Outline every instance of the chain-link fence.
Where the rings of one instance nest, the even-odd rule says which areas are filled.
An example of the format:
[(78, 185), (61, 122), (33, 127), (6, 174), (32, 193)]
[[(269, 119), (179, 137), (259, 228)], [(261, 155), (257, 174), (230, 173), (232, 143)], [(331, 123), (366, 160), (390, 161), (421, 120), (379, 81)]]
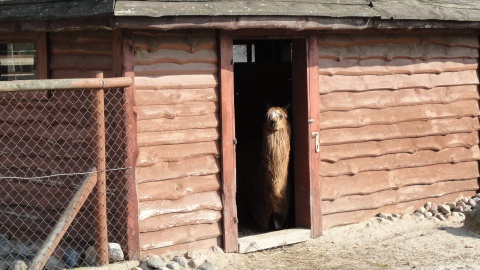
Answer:
[(129, 217), (129, 191), (128, 184), (134, 173), (127, 161), (128, 138), (126, 129), (128, 101), (125, 97), (125, 87), (119, 87), (99, 91), (94, 89), (15, 92), (0, 92), (0, 160), (0, 269), (19, 267), (24, 264), (33, 269), (59, 269), (103, 264), (109, 260), (125, 260), (134, 253), (129, 238), (129, 220), (136, 217)]

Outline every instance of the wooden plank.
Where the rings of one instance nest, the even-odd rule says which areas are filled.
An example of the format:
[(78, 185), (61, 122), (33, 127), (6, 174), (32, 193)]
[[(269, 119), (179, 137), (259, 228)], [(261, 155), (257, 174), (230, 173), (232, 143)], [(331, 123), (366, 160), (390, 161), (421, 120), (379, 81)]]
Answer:
[(346, 75), (350, 76), (369, 75), (415, 74), (428, 73), (432, 73), (439, 74), (445, 72), (454, 72), (472, 70), (476, 70), (478, 67), (478, 59), (463, 59), (465, 58), (447, 60), (429, 59), (425, 60), (417, 59), (408, 59), (402, 58), (389, 60), (383, 59), (365, 59), (361, 60), (357, 59), (347, 59), (340, 61), (333, 59), (321, 59), (319, 62), (319, 74), (332, 76), (335, 75)]
[(214, 128), (219, 126), (219, 117), (217, 113), (212, 113), (204, 115), (191, 117), (183, 117), (165, 118), (145, 120), (137, 120), (137, 128), (138, 132), (153, 132), (170, 131), (190, 129), (197, 129)]
[(86, 43), (107, 43), (111, 45), (113, 32), (108, 30), (100, 30), (96, 30), (64, 31), (53, 32), (49, 34), (49, 40), (53, 43), (71, 43), (75, 44)]
[(356, 158), (354, 159), (344, 160), (334, 163), (320, 162), (320, 175), (323, 177), (329, 177), (343, 175), (354, 175), (362, 172), (369, 171), (386, 170), (388, 171), (403, 168), (416, 167), (420, 167), (437, 164), (448, 163), (456, 163), (480, 160), (480, 151), (478, 145), (476, 145), (470, 148), (459, 147), (453, 148), (449, 148), (438, 151), (424, 150), (411, 153), (404, 153), (392, 154), (375, 157)]
[(398, 33), (394, 35), (388, 34), (378, 34), (374, 35), (368, 34), (358, 34), (354, 35), (350, 34), (331, 34), (319, 35), (318, 42), (320, 46), (341, 47), (364, 45), (387, 44), (385, 43), (396, 44), (410, 43), (419, 44), (435, 44), (453, 47), (479, 48), (479, 41), (471, 35), (461, 34), (452, 34), (444, 33), (440, 35), (431, 32), (427, 35), (422, 34), (418, 31), (406, 34)]
[(219, 98), (217, 91), (213, 88), (207, 88), (203, 89), (193, 89), (171, 90), (164, 90), (160, 91), (152, 90), (144, 90), (136, 92), (136, 104), (139, 106), (164, 105), (172, 105), (188, 103), (192, 102), (217, 102)]
[(471, 100), (479, 100), (479, 95), (477, 89), (477, 85), (466, 85), (462, 86), (441, 87), (430, 89), (407, 89), (392, 91), (387, 90), (360, 92), (353, 93), (351, 92), (337, 92), (321, 95), (321, 101), (320, 103), (321, 111), (345, 111), (362, 108), (379, 109), (396, 106), (408, 106), (428, 104), (445, 104), (458, 101)]
[(100, 70), (111, 70), (113, 65), (112, 57), (110, 56), (92, 55), (94, 56), (70, 55), (55, 55), (55, 54), (51, 56), (49, 64), (50, 69), (55, 70), (61, 69), (62, 70), (77, 69)]
[(360, 211), (356, 211), (326, 215), (323, 216), (323, 226), (325, 230), (332, 227), (344, 225), (361, 222), (373, 217), (380, 212), (391, 213), (413, 213), (413, 211), (424, 205), (427, 202), (432, 202), (438, 204), (449, 202), (452, 202), (461, 197), (470, 197), (475, 195), (477, 193), (474, 191), (464, 191), (450, 194), (440, 197), (431, 197), (418, 200), (414, 201), (385, 206), (380, 208)]
[[(23, 156), (29, 156), (34, 153), (38, 156), (43, 156), (43, 158), (53, 158), (53, 159), (61, 157), (68, 158), (83, 158), (85, 161), (90, 155), (88, 148), (90, 147), (88, 143), (59, 141), (50, 145), (48, 144), (52, 142), (48, 140), (31, 140), (27, 139), (25, 140), (2, 136), (0, 139), (0, 145), (2, 145), (2, 153), (7, 156), (11, 154), (18, 157)], [(49, 145), (49, 147), (44, 146)]]
[(406, 168), (389, 171), (372, 171), (360, 173), (352, 176), (345, 175), (334, 177), (321, 177), (322, 200), (335, 200), (344, 196), (359, 195), (366, 195), (386, 190), (394, 190), (405, 186), (414, 185), (428, 185), (443, 181), (462, 180), (477, 178), (480, 176), (479, 171), (479, 164), (475, 161), (452, 164), (439, 164), (422, 167)]
[(218, 71), (217, 64), (205, 63), (189, 63), (185, 64), (167, 63), (156, 63), (158, 64), (142, 65), (135, 65), (135, 73), (139, 76), (155, 76), (178, 75), (201, 74), (209, 74), (216, 75)]
[(191, 194), (215, 191), (219, 191), (220, 187), (220, 180), (217, 174), (212, 175), (198, 176), (192, 176), (175, 179), (154, 182), (140, 183), (138, 186), (138, 198), (140, 202), (155, 200), (177, 200), (186, 196), (190, 196)]
[(448, 86), (465, 85), (479, 84), (479, 79), (475, 71), (469, 70), (470, 71), (453, 72), (449, 72), (438, 74), (417, 74), (411, 75), (403, 74), (399, 74), (380, 76), (375, 75), (353, 76), (330, 76), (320, 75), (320, 88), (321, 94), (346, 91), (355, 92), (378, 90), (388, 89), (393, 90), (409, 88), (419, 88), (430, 89), (436, 87)]
[(202, 74), (198, 75), (194, 75), (176, 75), (155, 77), (155, 78), (137, 76), (135, 79), (136, 89), (139, 90), (163, 90), (186, 89), (198, 89), (215, 88), (218, 83), (217, 76), (209, 74), (208, 75)]
[(98, 56), (108, 56), (112, 57), (113, 55), (112, 48), (112, 44), (104, 43), (100, 42), (84, 43), (58, 42), (60, 41), (58, 39), (57, 42), (52, 42), (50, 46), (50, 55), (78, 55), (93, 56), (91, 55)]
[(397, 139), (378, 141), (370, 141), (359, 143), (345, 144), (326, 146), (321, 147), (322, 154), (321, 159), (326, 162), (332, 163), (340, 160), (367, 157), (373, 157), (390, 154), (403, 153), (413, 153), (417, 151), (426, 150), (439, 151), (446, 148), (461, 147), (469, 148), (480, 143), (477, 132), (473, 132), (469, 133), (450, 134), (443, 136), (433, 136), (414, 138)]
[(222, 216), (220, 211), (208, 210), (199, 210), (197, 211), (181, 213), (173, 213), (161, 215), (142, 220), (139, 223), (141, 233), (146, 232), (157, 231), (164, 230), (169, 228), (200, 224), (210, 224), (219, 222)]
[(139, 154), (137, 160), (137, 167), (151, 166), (163, 162), (169, 162), (178, 161), (191, 158), (210, 155), (215, 157), (219, 157), (220, 153), (220, 148), (219, 143), (214, 141), (208, 142), (203, 142), (187, 144), (180, 144), (164, 145), (145, 147), (139, 147)]
[(389, 205), (392, 205), (404, 202), (413, 201), (430, 197), (438, 197), (453, 193), (456, 193), (466, 191), (474, 191), (479, 188), (477, 179), (471, 179), (469, 180), (451, 181), (435, 183), (430, 185), (415, 185), (401, 188), (397, 190), (387, 190), (365, 195), (358, 195), (346, 196), (333, 201), (323, 201), (322, 205), (325, 215), (336, 213), (376, 209)]
[(138, 120), (142, 120), (164, 118), (172, 119), (176, 117), (180, 117), (195, 116), (205, 115), (211, 113), (215, 113), (219, 111), (217, 102), (185, 102), (185, 103), (169, 105), (161, 105), (139, 106), (136, 107)]
[(174, 162), (164, 162), (148, 167), (139, 167), (136, 172), (137, 176), (137, 184), (162, 180), (173, 179), (190, 176), (197, 176), (214, 174), (220, 172), (220, 167), (219, 160), (211, 156), (203, 156)]
[(53, 126), (49, 125), (37, 124), (33, 124), (13, 125), (9, 123), (0, 123), (0, 136), (18, 136), (24, 139), (28, 138), (33, 139), (41, 140), (42, 139), (47, 140), (49, 139), (55, 141), (67, 140), (80, 142), (84, 141), (88, 141), (92, 139), (91, 128), (89, 127), (79, 127), (75, 125), (69, 124), (61, 124)]
[(219, 37), (220, 61), (221, 115), (221, 143), (222, 147), (221, 151), (222, 185), (222, 191), (221, 195), (223, 206), (223, 246), (226, 252), (236, 252), (238, 249), (238, 220), (236, 204), (236, 162), (235, 158), (236, 154), (236, 150), (234, 142), (235, 135), (234, 104), (233, 42), (232, 38), (228, 32), (224, 31), (220, 31)]
[[(61, 70), (51, 70), (50, 73), (50, 78), (53, 79), (59, 79), (78, 78), (90, 78), (91, 76), (91, 70), (63, 70), (59, 69)], [(106, 78), (116, 77), (113, 72), (107, 70), (103, 70), (104, 74)]]
[(40, 156), (35, 153), (30, 153), (30, 157), (20, 157), (13, 155), (4, 155), (0, 156), (0, 168), (15, 169), (22, 169), (25, 171), (40, 171), (46, 173), (56, 174), (63, 173), (74, 173), (83, 172), (87, 171), (94, 161), (89, 157), (84, 159), (80, 158), (67, 158), (55, 157), (53, 158)]
[(330, 145), (360, 142), (379, 140), (385, 140), (403, 138), (453, 134), (454, 133), (468, 133), (480, 129), (480, 126), (477, 118), (468, 118), (452, 119), (437, 119), (426, 121), (405, 122), (391, 125), (380, 125), (355, 128), (334, 129), (322, 131), (320, 133), (320, 145)]
[(176, 64), (181, 65), (192, 63), (201, 63), (218, 64), (218, 59), (217, 54), (215, 50), (201, 50), (193, 52), (180, 50), (164, 49), (152, 51), (142, 50), (138, 50), (135, 55), (135, 65), (146, 65), (160, 63), (172, 63)]
[(77, 110), (74, 108), (68, 111), (64, 111), (55, 109), (50, 109), (39, 107), (41, 106), (27, 108), (23, 108), (19, 106), (8, 104), (0, 105), (0, 122), (6, 122), (16, 124), (22, 124), (22, 122), (35, 122), (48, 123), (52, 125), (60, 123), (69, 123), (79, 125), (83, 125), (88, 124), (88, 119), (91, 119), (91, 114), (84, 110)]
[(180, 35), (182, 36), (168, 35), (162, 35), (161, 37), (151, 36), (146, 36), (141, 34), (137, 32), (135, 36), (135, 51), (144, 50), (150, 51), (161, 50), (177, 50), (189, 52), (194, 53), (198, 51), (205, 50), (215, 50), (217, 46), (217, 43), (214, 35), (209, 36), (203, 35), (205, 36)]
[(367, 59), (380, 59), (389, 60), (402, 58), (411, 59), (418, 59), (422, 60), (433, 59), (438, 59), (471, 58), (478, 58), (479, 54), (477, 48), (453, 47), (435, 44), (423, 44), (409, 43), (399, 44), (388, 43), (384, 44), (380, 44), (358, 45), (350, 47), (328, 46), (319, 46), (319, 55), (320, 59), (333, 59), (337, 60), (356, 59), (360, 60)]
[(28, 269), (31, 270), (42, 269), (54, 251), (63, 236), (72, 222), (76, 215), (95, 186), (98, 179), (96, 168), (92, 168), (86, 175), (80, 186), (77, 190), (58, 221), (45, 241), (42, 246), (37, 252), (34, 258), (29, 264)]
[(139, 215), (139, 219), (142, 220), (156, 216), (172, 213), (181, 213), (199, 210), (213, 210), (218, 211), (222, 210), (222, 203), (219, 195), (216, 191), (214, 192), (196, 193), (186, 197), (176, 200), (163, 200), (155, 201), (139, 202), (139, 209), (140, 211)]
[(209, 224), (204, 224), (190, 225), (178, 227), (174, 227), (154, 232), (149, 232), (141, 233), (140, 236), (141, 250), (147, 250), (165, 247), (180, 244), (198, 241), (217, 237), (221, 235), (221, 224), (217, 222)]
[(219, 139), (219, 133), (218, 129), (214, 128), (209, 128), (207, 129), (195, 129), (191, 130), (169, 131), (158, 132), (138, 133), (138, 147), (161, 145), (172, 144), (194, 143), (203, 142), (214, 141)]
[(208, 249), (214, 246), (221, 246), (221, 241), (222, 243), (221, 237), (215, 237), (207, 239), (187, 243), (179, 244), (173, 246), (169, 246), (161, 248), (142, 251), (140, 253), (140, 257), (145, 257), (149, 254), (154, 254), (160, 256), (166, 254), (170, 254), (174, 253), (179, 254), (184, 253), (187, 251), (202, 249)]
[(308, 241), (310, 238), (311, 231), (308, 229), (295, 228), (293, 229), (288, 229), (276, 231), (255, 235), (244, 237), (239, 238), (238, 245), (239, 245), (238, 250), (239, 253), (245, 253), (254, 252), (267, 249)]
[(346, 128), (359, 127), (371, 125), (379, 125), (394, 124), (404, 122), (417, 121), (433, 119), (469, 117), (475, 117), (480, 114), (478, 101), (474, 100), (460, 101), (447, 104), (430, 104), (414, 106), (402, 106), (390, 107), (383, 109), (360, 109), (344, 112), (335, 111), (322, 113), (320, 125), (323, 130), (341, 128)]

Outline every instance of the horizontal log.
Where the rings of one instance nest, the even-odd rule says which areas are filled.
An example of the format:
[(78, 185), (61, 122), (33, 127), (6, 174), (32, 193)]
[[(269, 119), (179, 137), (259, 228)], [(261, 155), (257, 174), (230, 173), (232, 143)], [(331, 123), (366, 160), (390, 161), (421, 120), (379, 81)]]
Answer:
[(68, 111), (64, 111), (52, 109), (41, 108), (40, 106), (31, 108), (24, 108), (13, 105), (0, 105), (0, 122), (5, 122), (18, 124), (22, 124), (24, 122), (41, 122), (45, 124), (71, 123), (72, 124), (88, 124), (90, 119), (92, 119), (91, 111), (85, 111), (77, 110), (73, 108)]
[(412, 168), (406, 168), (389, 171), (372, 171), (364, 172), (351, 176), (345, 175), (334, 177), (324, 177), (320, 178), (321, 188), (321, 199), (331, 201), (342, 197), (356, 195), (366, 195), (387, 190), (393, 190), (412, 185), (428, 185), (443, 181), (462, 180), (477, 178), (480, 176), (479, 171), (479, 164), (475, 161), (452, 164), (441, 164)]
[(139, 106), (136, 107), (137, 116), (137, 120), (142, 120), (163, 118), (167, 118), (172, 119), (176, 117), (198, 116), (218, 112), (218, 102), (186, 102), (181, 104), (165, 105), (161, 105)]
[(218, 67), (217, 64), (203, 63), (190, 63), (186, 64), (166, 63), (156, 63), (158, 64), (142, 65), (136, 65), (134, 69), (136, 76), (155, 76), (178, 75), (201, 74), (207, 74), (216, 75), (218, 71)]
[(162, 50), (157, 50), (153, 51), (141, 50), (135, 52), (135, 66), (140, 65), (145, 65), (161, 63), (172, 63), (180, 65), (188, 64), (193, 63), (199, 63), (218, 64), (218, 58), (216, 50), (200, 50), (193, 53), (188, 51), (178, 50), (164, 49)]
[(446, 72), (454, 72), (470, 70), (476, 70), (478, 67), (478, 59), (467, 59), (435, 60), (429, 59), (425, 61), (418, 59), (406, 59), (402, 58), (389, 60), (381, 59), (366, 59), (362, 60), (356, 59), (347, 59), (340, 61), (332, 59), (321, 59), (319, 62), (319, 74), (332, 76), (335, 75), (346, 75), (351, 76), (368, 75), (416, 74), (429, 73), (439, 74)]
[(199, 129), (212, 128), (219, 127), (220, 122), (219, 117), (217, 113), (212, 113), (204, 115), (191, 117), (176, 117), (171, 119), (167, 118), (154, 119), (148, 120), (137, 120), (137, 129), (139, 133), (148, 132), (156, 132), (178, 130), (195, 129)]
[(150, 254), (161, 256), (165, 254), (170, 254), (175, 253), (177, 254), (184, 253), (187, 251), (202, 249), (208, 249), (214, 246), (222, 246), (222, 237), (215, 237), (211, 238), (197, 241), (188, 243), (179, 244), (172, 246), (168, 246), (163, 248), (153, 249), (142, 251), (140, 251), (140, 257), (143, 258)]
[(93, 55), (97, 56), (113, 56), (112, 49), (112, 44), (106, 43), (76, 43), (56, 42), (52, 42), (50, 46), (50, 55), (80, 55), (89, 56)]
[(379, 125), (354, 128), (335, 129), (320, 131), (320, 145), (331, 145), (371, 141), (377, 141), (393, 139), (418, 137), (429, 136), (454, 134), (455, 133), (469, 133), (480, 129), (479, 119), (466, 117), (467, 118), (453, 119), (437, 119), (426, 121), (407, 122), (390, 125)]
[[(78, 78), (91, 78), (92, 76), (92, 70), (60, 70), (56, 69), (58, 70), (51, 70), (50, 73), (50, 78), (53, 79), (59, 79)], [(102, 70), (103, 74), (104, 74), (104, 78), (110, 78), (115, 77), (113, 71), (109, 70)]]
[(155, 232), (149, 232), (141, 233), (140, 236), (141, 250), (146, 250), (160, 248), (180, 244), (193, 242), (201, 240), (213, 238), (217, 237), (221, 235), (221, 227), (219, 222), (209, 224), (187, 225), (188, 226), (175, 227)]
[(112, 56), (106, 56), (94, 55), (90, 56), (76, 55), (52, 55), (50, 59), (49, 64), (50, 69), (55, 70), (61, 69), (62, 70), (75, 69), (104, 70), (111, 70), (113, 65), (113, 60)]
[(11, 169), (15, 168), (19, 169), (35, 171), (40, 171), (46, 173), (56, 174), (69, 173), (76, 173), (87, 172), (91, 166), (95, 163), (94, 157), (89, 157), (85, 159), (75, 158), (53, 158), (40, 156), (28, 157), (22, 157), (11, 155), (0, 155), (0, 168)]
[(453, 47), (435, 44), (418, 44), (410, 43), (396, 44), (389, 43), (385, 44), (380, 44), (358, 45), (350, 47), (328, 46), (319, 46), (319, 55), (320, 59), (332, 59), (341, 61), (348, 59), (381, 59), (388, 60), (405, 58), (408, 59), (418, 59), (422, 60), (435, 59), (473, 58), (478, 58), (479, 54), (477, 48)]
[(140, 167), (136, 169), (137, 180), (137, 184), (178, 178), (190, 176), (197, 176), (215, 174), (219, 172), (220, 168), (218, 159), (211, 156), (202, 156), (175, 162), (163, 162), (147, 167)]
[(99, 89), (123, 87), (129, 87), (132, 83), (132, 78), (128, 77), (122, 77), (118, 78), (107, 78), (99, 79), (101, 78), (79, 79), (60, 79), (38, 80), (30, 80), (8, 81), (4, 81), (0, 82), (0, 92), (28, 91), (45, 90), (56, 90), (79, 89)]
[(333, 201), (322, 201), (322, 214), (326, 215), (336, 213), (356, 211), (362, 210), (377, 209), (389, 205), (418, 200), (431, 197), (440, 197), (448, 194), (466, 191), (476, 191), (479, 187), (477, 179), (472, 179), (468, 180), (451, 181), (435, 183), (431, 185), (415, 185), (401, 188), (397, 190), (387, 190), (367, 195), (358, 195), (346, 196)]
[(173, 144), (183, 144), (215, 141), (219, 139), (219, 133), (218, 129), (212, 128), (207, 129), (202, 129), (186, 130), (172, 131), (156, 132), (140, 133), (137, 135), (138, 143), (138, 147), (151, 146)]
[(209, 192), (214, 191), (219, 191), (220, 187), (219, 175), (215, 174), (214, 175), (196, 176), (182, 177), (184, 178), (166, 180), (153, 182), (143, 183), (138, 184), (137, 187), (138, 198), (140, 202), (156, 200), (176, 200), (197, 193)]
[(163, 162), (170, 162), (183, 160), (191, 158), (210, 155), (215, 157), (219, 157), (220, 153), (220, 148), (219, 143), (214, 141), (205, 142), (186, 144), (160, 145), (158, 146), (142, 147), (139, 148), (139, 153), (137, 159), (137, 166), (140, 167), (151, 166)]
[(336, 76), (330, 76), (320, 75), (320, 93), (323, 94), (333, 92), (344, 92), (342, 91), (356, 92), (388, 89), (393, 90), (409, 88), (419, 88), (430, 89), (436, 87), (463, 85), (479, 85), (479, 79), (475, 71), (469, 70), (470, 71), (453, 72), (449, 72), (438, 74), (417, 74), (411, 75), (403, 74), (399, 74), (379, 76), (375, 75), (353, 76), (344, 76), (340, 75)]
[(139, 222), (139, 229), (141, 233), (146, 232), (157, 231), (164, 230), (170, 228), (190, 225), (203, 224), (210, 224), (218, 222), (221, 218), (221, 212), (212, 210), (201, 210), (197, 211), (182, 213), (174, 213), (162, 215), (146, 219)]
[(135, 35), (134, 39), (135, 43), (134, 45), (135, 51), (144, 50), (150, 51), (161, 50), (179, 50), (194, 53), (198, 51), (205, 50), (215, 50), (217, 46), (216, 40), (216, 36), (194, 36), (190, 35), (178, 36), (170, 36), (168, 35), (156, 37), (155, 36)]
[(194, 89), (172, 90), (163, 90), (159, 91), (153, 90), (144, 90), (136, 92), (136, 105), (139, 106), (162, 105), (174, 105), (187, 103), (194, 102), (216, 102), (219, 100), (219, 96), (214, 88), (207, 88), (203, 89)]
[(428, 104), (446, 104), (458, 101), (471, 100), (479, 100), (479, 94), (477, 90), (477, 85), (467, 85), (463, 86), (439, 87), (431, 89), (407, 89), (392, 91), (387, 90), (358, 92), (334, 92), (327, 94), (321, 95), (320, 102), (320, 111), (345, 111), (362, 108), (377, 109), (382, 109), (387, 107), (402, 106), (410, 106)]
[[(31, 207), (25, 206), (14, 205), (10, 206), (0, 205), (0, 213), (21, 219), (41, 220), (45, 222), (53, 222), (58, 220), (63, 213), (63, 209), (58, 209), (60, 210), (53, 209), (49, 211), (39, 208), (36, 209)], [(91, 218), (93, 214), (92, 211), (87, 210), (89, 209), (82, 208), (75, 217), (74, 222), (79, 223), (79, 224), (88, 222)]]
[(467, 101), (460, 101), (447, 104), (429, 104), (413, 106), (404, 106), (390, 107), (383, 109), (359, 109), (343, 112), (334, 111), (328, 112), (323, 112), (320, 121), (321, 130), (344, 128), (352, 128), (373, 125), (377, 125), (396, 124), (396, 123), (446, 118), (476, 117), (480, 114), (478, 101), (474, 100)]
[(398, 139), (378, 141), (371, 141), (359, 143), (345, 144), (326, 146), (321, 146), (321, 160), (327, 162), (331, 163), (347, 159), (367, 157), (375, 157), (383, 155), (401, 153), (412, 153), (423, 150), (439, 151), (446, 148), (461, 147), (469, 148), (479, 144), (479, 138), (477, 132), (472, 132), (470, 133), (449, 134), (445, 136), (433, 136), (414, 138)]
[(75, 44), (84, 43), (94, 43), (92, 44), (101, 43), (107, 43), (112, 44), (112, 35), (113, 31), (103, 30), (98, 30), (98, 29), (94, 31), (65, 31), (53, 32), (49, 33), (49, 39), (53, 45), (53, 43), (71, 43)]
[(62, 140), (77, 141), (75, 142), (91, 141), (92, 139), (91, 128), (87, 127), (79, 127), (74, 125), (66, 124), (60, 124), (53, 126), (47, 126), (40, 124), (33, 124), (13, 125), (9, 123), (0, 123), (0, 136), (17, 136), (23, 138), (50, 140), (57, 141)]
[(173, 213), (182, 213), (200, 210), (211, 210), (220, 211), (222, 208), (222, 204), (221, 199), (218, 192), (208, 192), (204, 193), (196, 193), (186, 197), (176, 200), (161, 200), (155, 201), (139, 202), (139, 220), (144, 220), (153, 217), (166, 214)]
[(458, 148), (449, 148), (438, 151), (424, 150), (412, 153), (404, 153), (392, 154), (375, 157), (356, 158), (354, 159), (344, 160), (334, 163), (320, 162), (320, 175), (325, 176), (354, 175), (360, 173), (360, 172), (386, 170), (388, 171), (403, 168), (420, 167), (437, 164), (450, 163), (456, 163), (480, 160), (480, 151), (478, 145), (476, 145), (470, 148), (456, 147)]
[(473, 196), (477, 193), (474, 191), (464, 191), (450, 194), (440, 197), (431, 197), (413, 201), (391, 205), (386, 206), (376, 209), (349, 212), (332, 214), (328, 215), (323, 215), (322, 218), (323, 228), (326, 229), (333, 227), (361, 222), (373, 217), (380, 212), (389, 213), (411, 213), (428, 202), (439, 204), (444, 203), (451, 202), (461, 197), (468, 197)]
[(213, 75), (206, 75), (202, 74), (200, 75), (175, 75), (169, 76), (151, 77), (143, 77), (139, 76), (135, 78), (135, 87), (137, 91), (140, 90), (162, 90), (185, 89), (198, 89), (213, 88), (217, 87), (218, 83), (217, 76)]
[(463, 47), (475, 49), (479, 47), (479, 41), (471, 35), (445, 34), (439, 35), (431, 34), (426, 35), (416, 34), (401, 34), (389, 35), (391, 34), (369, 35), (335, 34), (319, 35), (318, 40), (319, 46), (344, 47), (364, 45), (391, 44), (402, 44), (406, 43), (425, 44), (435, 44), (453, 47)]
[[(82, 181), (83, 174), (73, 174), (69, 175), (48, 173), (38, 170), (26, 170), (23, 168), (4, 168), (0, 167), (0, 177), (10, 180), (21, 181), (19, 182), (27, 181), (35, 183), (49, 187), (76, 187)], [(48, 175), (48, 177), (44, 176)]]

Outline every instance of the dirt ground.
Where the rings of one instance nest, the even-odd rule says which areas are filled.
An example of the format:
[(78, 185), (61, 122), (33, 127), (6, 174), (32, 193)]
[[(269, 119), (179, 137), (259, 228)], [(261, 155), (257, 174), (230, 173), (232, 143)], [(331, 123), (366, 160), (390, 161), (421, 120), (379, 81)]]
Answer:
[(303, 243), (247, 254), (230, 254), (208, 253), (208, 259), (215, 263), (218, 269), (341, 269), (465, 269), (480, 269), (480, 236), (465, 229), (461, 221), (445, 221), (437, 222), (430, 220), (421, 220), (417, 219), (405, 220), (400, 219), (392, 221), (373, 218), (363, 223), (333, 228), (325, 231), (323, 236)]

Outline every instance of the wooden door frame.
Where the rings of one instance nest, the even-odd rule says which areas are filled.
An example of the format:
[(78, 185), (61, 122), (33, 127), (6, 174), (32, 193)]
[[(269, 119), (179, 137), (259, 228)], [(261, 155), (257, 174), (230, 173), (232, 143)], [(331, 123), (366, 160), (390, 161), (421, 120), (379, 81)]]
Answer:
[(319, 153), (315, 152), (315, 139), (311, 137), (312, 132), (319, 132), (319, 117), (320, 113), (319, 106), (320, 98), (319, 94), (318, 55), (318, 40), (317, 33), (307, 32), (297, 32), (285, 30), (255, 30), (242, 30), (228, 31), (220, 30), (219, 35), (220, 96), (221, 120), (221, 164), (223, 216), (223, 234), (224, 248), (226, 252), (238, 252), (238, 223), (236, 199), (235, 130), (234, 100), (233, 39), (280, 39), (303, 40), (303, 46), (306, 46), (304, 64), (306, 68), (306, 84), (307, 94), (302, 96), (307, 97), (305, 111), (307, 118), (301, 121), (308, 121), (308, 128), (302, 133), (302, 137), (307, 143), (305, 144), (308, 150), (308, 163), (304, 166), (308, 171), (305, 178), (309, 180), (294, 184), (300, 186), (297, 197), (302, 199), (295, 202), (297, 208), (307, 209), (305, 211), (301, 211), (296, 218), (300, 226), (310, 228), (312, 239), (322, 234), (322, 218), (319, 175)]

